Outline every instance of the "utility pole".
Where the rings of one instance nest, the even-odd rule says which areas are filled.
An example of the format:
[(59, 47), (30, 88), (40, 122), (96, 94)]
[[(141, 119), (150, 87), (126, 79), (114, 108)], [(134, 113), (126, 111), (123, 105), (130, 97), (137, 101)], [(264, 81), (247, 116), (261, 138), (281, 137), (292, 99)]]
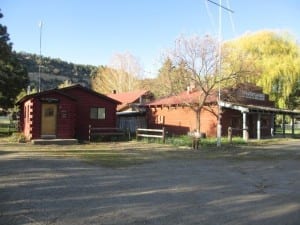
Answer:
[(222, 53), (221, 45), (222, 39), (222, 9), (223, 9), (231, 13), (234, 13), (234, 11), (222, 5), (222, 0), (219, 0), (219, 3), (216, 2), (211, 0), (206, 0), (213, 4), (217, 5), (219, 8), (219, 22), (218, 37), (219, 41), (218, 52), (219, 56), (218, 73), (219, 78), (218, 89), (218, 115), (217, 134), (217, 147), (220, 147), (221, 145), (222, 128), (221, 121), (221, 83), (221, 73), (222, 67), (221, 69)]
[(39, 32), (40, 30), (39, 35), (40, 33), (39, 38), (39, 66), (38, 77), (39, 75), (38, 80), (38, 92), (42, 91), (41, 90), (41, 72), (42, 56), (41, 50), (42, 46), (42, 29), (43, 23), (41, 20), (39, 23)]

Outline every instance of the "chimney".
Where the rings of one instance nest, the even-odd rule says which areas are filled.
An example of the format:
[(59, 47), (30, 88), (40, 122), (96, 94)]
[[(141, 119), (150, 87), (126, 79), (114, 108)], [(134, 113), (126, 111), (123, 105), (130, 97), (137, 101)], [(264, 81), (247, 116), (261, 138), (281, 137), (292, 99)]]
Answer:
[(187, 86), (187, 94), (190, 94), (191, 92), (191, 87), (189, 86)]
[(190, 90), (191, 92), (196, 88), (195, 81), (190, 81)]

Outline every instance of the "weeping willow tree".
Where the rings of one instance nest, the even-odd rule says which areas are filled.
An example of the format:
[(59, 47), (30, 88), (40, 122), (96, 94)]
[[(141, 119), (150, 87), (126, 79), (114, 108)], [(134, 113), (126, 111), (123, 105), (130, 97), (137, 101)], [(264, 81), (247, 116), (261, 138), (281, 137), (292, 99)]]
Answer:
[(297, 107), (297, 101), (295, 101), (295, 96), (298, 92), (295, 90), (299, 90), (300, 74), (300, 49), (295, 39), (289, 34), (284, 32), (266, 31), (261, 31), (259, 32), (245, 35), (240, 38), (233, 41), (230, 43), (238, 46), (251, 55), (259, 76), (253, 76), (249, 77), (249, 81), (257, 85), (262, 87), (264, 92), (269, 95), (271, 100), (275, 101), (276, 107), (293, 109)]

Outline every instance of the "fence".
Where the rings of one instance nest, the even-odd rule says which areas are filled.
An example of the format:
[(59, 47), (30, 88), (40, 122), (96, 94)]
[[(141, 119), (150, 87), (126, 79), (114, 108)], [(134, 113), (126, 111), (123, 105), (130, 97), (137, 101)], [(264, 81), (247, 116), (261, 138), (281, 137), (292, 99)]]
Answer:
[(136, 131), (136, 135), (137, 141), (139, 137), (155, 138), (159, 138), (162, 139), (163, 143), (165, 143), (165, 138), (166, 134), (164, 126), (162, 129), (149, 129), (137, 128)]
[(128, 140), (130, 140), (130, 132), (127, 132), (127, 130), (118, 128), (104, 127), (106, 128), (100, 127), (92, 127), (90, 124), (89, 126), (89, 141), (91, 141), (93, 137), (101, 137), (108, 136), (106, 137), (119, 136), (124, 136), (124, 137), (128, 135)]
[(18, 123), (17, 121), (13, 121), (8, 119), (0, 118), (0, 133), (5, 133), (10, 134), (10, 133), (18, 131)]

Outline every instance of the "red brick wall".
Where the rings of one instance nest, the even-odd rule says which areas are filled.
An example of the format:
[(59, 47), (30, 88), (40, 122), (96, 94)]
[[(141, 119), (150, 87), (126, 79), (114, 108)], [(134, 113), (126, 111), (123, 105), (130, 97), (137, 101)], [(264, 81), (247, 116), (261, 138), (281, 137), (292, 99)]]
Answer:
[[(153, 107), (149, 108), (148, 113), (148, 123), (149, 128), (160, 128), (165, 127), (169, 134), (180, 135), (188, 134), (187, 133), (196, 129), (196, 116), (194, 111), (188, 107), (179, 107)], [(230, 126), (237, 125), (233, 131), (233, 135), (242, 137), (242, 114), (240, 111), (229, 109), (223, 109), (221, 117), (222, 131), (222, 136), (228, 136), (228, 127)], [(217, 129), (217, 117), (216, 117), (218, 110), (217, 106), (216, 106), (209, 110), (214, 110), (214, 114), (213, 112), (206, 110), (209, 108), (204, 108), (201, 113), (200, 124), (201, 128), (200, 132), (205, 133), (207, 137), (216, 137)], [(249, 138), (257, 138), (257, 114), (247, 114), (247, 125), (249, 129)], [(271, 126), (272, 122), (271, 123), (272, 118), (270, 114), (266, 114), (261, 116), (261, 137), (268, 136), (270, 135)]]

